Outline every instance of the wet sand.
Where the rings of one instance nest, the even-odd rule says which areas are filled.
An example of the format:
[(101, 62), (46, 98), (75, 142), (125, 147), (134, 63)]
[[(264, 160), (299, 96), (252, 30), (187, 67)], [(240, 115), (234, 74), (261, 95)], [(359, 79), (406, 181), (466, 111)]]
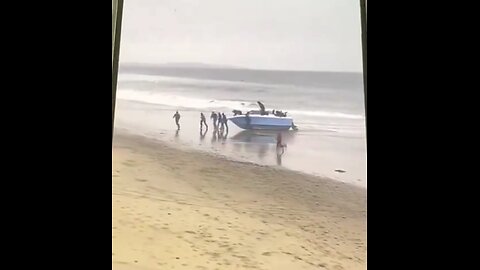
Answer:
[(205, 152), (178, 149), (167, 146), (164, 142), (150, 140), (143, 137), (122, 134), (117, 131), (114, 140), (112, 167), (112, 269), (332, 269), (366, 269), (366, 189), (279, 168), (231, 161)]
[[(229, 133), (222, 136), (215, 134), (211, 120), (207, 119), (209, 127), (208, 131), (199, 132), (200, 112), (179, 109), (182, 116), (180, 121), (181, 129), (177, 134), (175, 123), (172, 117), (175, 110), (154, 105), (119, 100), (117, 105), (115, 126), (126, 130), (131, 133), (161, 140), (171, 146), (205, 151), (240, 161), (250, 161), (263, 165), (281, 166), (293, 170), (333, 179), (366, 188), (366, 143), (364, 134), (346, 137), (334, 132), (326, 130), (318, 131), (307, 131), (301, 121), (297, 123), (301, 129), (297, 132), (291, 131), (283, 133), (283, 139), (287, 146), (285, 154), (278, 161), (275, 150), (277, 133), (264, 131), (251, 132), (242, 130), (229, 121)], [(211, 112), (204, 112), (208, 119)], [(339, 173), (334, 170), (342, 170), (344, 173)], [(232, 114), (226, 111), (227, 115)]]

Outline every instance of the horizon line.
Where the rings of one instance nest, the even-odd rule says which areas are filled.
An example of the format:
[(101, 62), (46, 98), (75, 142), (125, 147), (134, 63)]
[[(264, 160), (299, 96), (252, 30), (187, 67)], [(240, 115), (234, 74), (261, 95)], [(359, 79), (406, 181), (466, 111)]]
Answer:
[[(141, 62), (125, 61), (120, 63), (120, 66), (125, 65), (143, 65), (147, 66), (148, 65), (152, 66), (187, 65), (184, 67), (177, 67), (180, 68), (202, 68), (193, 66), (194, 65), (202, 65), (206, 68), (215, 69), (230, 69), (241, 70), (264, 71), (277, 71), (300, 72), (313, 72), (334, 73), (354, 73), (363, 74), (363, 70), (359, 71), (349, 71), (327, 70), (314, 70), (290, 69), (292, 70), (286, 69), (274, 69), (256, 68), (252, 68), (240, 66), (227, 65), (219, 64), (214, 64), (199, 62), (173, 62), (155, 63)], [(190, 63), (191, 67), (187, 67)]]

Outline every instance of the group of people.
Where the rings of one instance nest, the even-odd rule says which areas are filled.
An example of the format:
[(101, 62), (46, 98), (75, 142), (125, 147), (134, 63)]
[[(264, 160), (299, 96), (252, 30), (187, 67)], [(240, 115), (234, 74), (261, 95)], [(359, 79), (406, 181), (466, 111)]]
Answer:
[[(216, 113), (217, 112), (212, 112), (210, 116), (210, 119), (212, 119), (214, 128), (216, 130), (220, 130), (224, 131), (222, 130), (226, 129), (228, 133), (228, 123), (227, 125), (228, 120), (225, 114), (220, 112)], [(207, 124), (205, 115), (201, 112), (200, 115), (200, 128), (202, 131), (204, 124), (207, 130), (208, 128), (208, 124)], [(180, 120), (181, 116), (177, 110), (173, 117), (177, 126), (177, 130), (180, 130)]]
[[(228, 132), (228, 123), (227, 125), (228, 120), (225, 114), (223, 113), (217, 112), (219, 113), (213, 112), (212, 112), (210, 116), (210, 119), (212, 119), (215, 130), (216, 129), (224, 130), (225, 128)], [(203, 113), (202, 114), (203, 116)], [(205, 124), (206, 126), (206, 123)]]
[[(212, 120), (214, 128), (214, 135), (212, 138), (212, 142), (217, 141), (217, 132), (218, 134), (218, 139), (222, 139), (225, 140), (228, 133), (228, 124), (227, 126), (228, 119), (224, 113), (220, 113), (212, 112), (210, 116)], [(278, 132), (276, 139), (277, 163), (277, 165), (281, 165), (281, 158), (284, 153), (287, 146), (283, 141), (282, 134)], [(208, 130), (208, 126), (205, 115), (202, 113), (200, 113), (200, 132), (201, 140), (203, 140)], [(173, 117), (177, 126), (177, 135), (180, 128), (180, 120), (181, 116), (177, 110)], [(249, 112), (246, 113), (247, 124), (250, 124)], [(202, 132), (204, 124), (206, 128), (205, 133)], [(227, 133), (223, 135), (225, 128)]]

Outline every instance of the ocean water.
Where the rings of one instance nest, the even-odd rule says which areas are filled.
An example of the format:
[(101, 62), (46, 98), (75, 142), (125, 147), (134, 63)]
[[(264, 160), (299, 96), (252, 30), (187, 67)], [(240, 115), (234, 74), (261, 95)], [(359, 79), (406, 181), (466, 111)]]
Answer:
[[(279, 71), (267, 71), (239, 69), (185, 68), (134, 66), (123, 65), (120, 70), (117, 95), (116, 126), (143, 135), (149, 134), (158, 139), (224, 155), (231, 158), (247, 160), (261, 164), (279, 166), (312, 174), (320, 175), (355, 184), (365, 186), (366, 162), (365, 113), (362, 74), (354, 73)], [(257, 101), (263, 102), (268, 110), (274, 109), (288, 112), (300, 130), (296, 131), (283, 134), (288, 145), (280, 163), (273, 147), (276, 134), (244, 132), (230, 123), (230, 132), (218, 144), (219, 138), (212, 131), (202, 136), (198, 129), (199, 113), (203, 112), (208, 118), (211, 111), (224, 112), (229, 116), (234, 109), (245, 111), (258, 108)], [(172, 116), (176, 109), (182, 114), (182, 135), (176, 134)], [(341, 173), (335, 170), (346, 171)]]

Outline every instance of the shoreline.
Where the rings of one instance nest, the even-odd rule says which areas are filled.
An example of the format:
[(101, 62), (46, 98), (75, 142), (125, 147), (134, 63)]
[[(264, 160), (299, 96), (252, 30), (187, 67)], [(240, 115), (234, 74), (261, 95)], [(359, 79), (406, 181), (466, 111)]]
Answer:
[(181, 149), (137, 135), (128, 135), (116, 131), (113, 144), (112, 175), (112, 268), (117, 269), (224, 269), (365, 269), (366, 255), (366, 189), (334, 180), (314, 176), (286, 169), (230, 160), (211, 153), (190, 149)]
[(273, 170), (284, 171), (310, 178), (317, 178), (323, 181), (332, 181), (332, 184), (339, 184), (361, 189), (366, 190), (366, 186), (362, 186), (348, 182), (346, 182), (326, 176), (319, 175), (314, 173), (310, 173), (278, 165), (274, 165), (262, 164), (254, 161), (250, 161), (245, 157), (242, 158), (234, 157), (218, 152), (206, 151), (202, 149), (192, 147), (186, 143), (176, 144), (169, 144), (166, 142), (147, 135), (141, 135), (132, 133), (128, 129), (116, 128), (114, 132), (114, 142), (116, 137), (121, 139), (120, 140), (130, 139), (135, 140), (144, 141), (148, 143), (157, 144), (162, 147), (170, 148), (176, 150), (195, 155), (204, 155), (210, 158), (224, 160), (229, 162), (253, 166), (260, 168), (268, 168)]
[[(186, 146), (192, 149), (212, 153), (237, 161), (246, 161), (262, 165), (281, 167), (315, 176), (324, 177), (366, 188), (366, 161), (365, 150), (366, 146), (365, 139), (361, 134), (349, 137), (326, 129), (314, 131), (306, 130), (282, 132), (284, 141), (288, 146), (284, 155), (278, 158), (275, 151), (276, 139), (276, 134), (272, 134), (262, 131), (247, 131), (236, 127), (233, 123), (229, 123), (230, 131), (227, 137), (223, 138), (216, 136), (211, 128), (203, 134), (199, 132), (199, 111), (182, 111), (181, 130), (177, 134), (175, 125), (172, 118), (173, 112), (168, 108), (122, 101), (118, 103), (118, 107), (115, 126), (130, 133), (161, 141), (173, 146)], [(339, 174), (336, 170), (343, 171)], [(208, 121), (209, 127), (212, 122)]]

